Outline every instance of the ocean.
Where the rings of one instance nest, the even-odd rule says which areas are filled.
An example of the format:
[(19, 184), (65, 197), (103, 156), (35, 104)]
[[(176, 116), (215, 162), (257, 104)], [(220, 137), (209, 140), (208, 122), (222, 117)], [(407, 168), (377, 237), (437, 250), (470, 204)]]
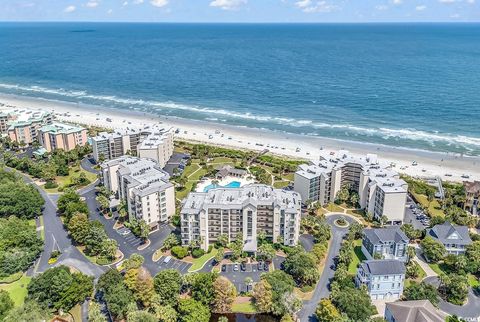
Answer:
[(179, 24), (89, 23), (0, 23), (0, 93), (19, 95), (139, 111), (148, 113), (291, 133), (432, 151), (480, 155), (480, 24)]

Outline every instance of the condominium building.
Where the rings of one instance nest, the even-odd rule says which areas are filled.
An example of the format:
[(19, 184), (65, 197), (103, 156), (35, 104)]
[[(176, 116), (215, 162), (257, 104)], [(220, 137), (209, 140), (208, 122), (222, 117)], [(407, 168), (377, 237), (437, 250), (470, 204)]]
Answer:
[(174, 147), (174, 133), (172, 129), (166, 130), (157, 126), (150, 128), (146, 128), (142, 130), (141, 143), (137, 147), (137, 156), (142, 157), (149, 158), (155, 160), (163, 169), (173, 153)]
[(132, 152), (136, 152), (138, 143), (139, 143), (141, 134), (139, 130), (131, 129), (121, 129), (112, 133), (102, 132), (95, 137), (91, 138), (93, 156), (96, 162), (115, 159)]
[(127, 129), (117, 130), (112, 133), (103, 132), (92, 139), (93, 156), (96, 161), (105, 160), (111, 160), (127, 154), (133, 154), (143, 158), (149, 158), (154, 160), (163, 168), (172, 155), (174, 147), (173, 141), (174, 133), (172, 129), (164, 129), (157, 125), (153, 126), (148, 126), (142, 129)]
[(299, 194), (293, 191), (286, 191), (261, 184), (252, 184), (237, 188), (223, 188), (211, 189), (207, 192), (191, 192), (184, 201), (181, 213), (181, 237), (183, 246), (197, 241), (202, 249), (207, 250), (208, 246), (216, 241), (220, 235), (227, 235), (229, 242), (241, 239), (244, 243), (244, 251), (255, 252), (257, 247), (257, 237), (260, 232), (264, 233), (266, 237), (274, 242), (281, 242), (285, 245), (297, 245), (299, 236), (301, 211), (301, 198)]
[(9, 118), (9, 114), (7, 113), (0, 112), (0, 134), (6, 134), (8, 129), (8, 123), (7, 125)]
[(129, 156), (123, 156), (114, 160), (107, 161), (101, 164), (101, 173), (102, 181), (106, 188), (114, 193), (117, 200), (124, 200), (127, 205), (130, 220), (139, 220), (143, 219), (153, 229), (157, 228), (161, 223), (166, 223), (175, 214), (175, 203), (174, 186), (169, 181), (169, 175), (159, 167), (159, 165), (153, 160)]
[(45, 125), (38, 130), (38, 140), (41, 145), (45, 148), (48, 153), (56, 149), (62, 149), (68, 152), (78, 146), (84, 146), (87, 142), (87, 131), (85, 128), (68, 124), (55, 122), (49, 125)]
[(52, 124), (53, 118), (50, 113), (42, 111), (20, 110), (13, 110), (7, 114), (7, 123), (8, 127), (7, 132), (11, 140), (19, 143), (23, 143), (28, 145), (34, 143), (38, 138), (38, 131), (42, 126)]
[(408, 186), (406, 182), (400, 178), (397, 172), (380, 165), (375, 154), (369, 154), (365, 157), (356, 157), (349, 155), (347, 151), (339, 151), (338, 156), (311, 162), (300, 166), (294, 177), (294, 190), (301, 194), (302, 200), (307, 200), (325, 205), (336, 200), (338, 192), (346, 185), (350, 190), (358, 193), (360, 207), (373, 215), (378, 220), (383, 216), (387, 217), (389, 223), (403, 223)]
[(406, 268), (403, 262), (395, 260), (382, 259), (384, 260), (367, 260), (361, 263), (358, 269), (355, 279), (355, 283), (357, 287), (365, 285), (372, 300), (378, 300), (399, 299), (403, 292)]

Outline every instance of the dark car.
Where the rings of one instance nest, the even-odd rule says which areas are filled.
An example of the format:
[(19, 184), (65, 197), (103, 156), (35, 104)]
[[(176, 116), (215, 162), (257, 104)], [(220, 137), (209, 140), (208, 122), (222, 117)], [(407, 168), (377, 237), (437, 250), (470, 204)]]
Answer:
[(269, 267), (268, 263), (265, 262), (264, 265), (264, 270), (268, 272), (269, 271)]
[(264, 270), (263, 269), (263, 262), (258, 262), (257, 267), (258, 271)]
[(245, 271), (246, 269), (246, 263), (244, 262), (242, 262), (240, 266), (241, 271)]
[(226, 267), (227, 269), (226, 265), (222, 265), (221, 270), (223, 271), (221, 272), (226, 272)]

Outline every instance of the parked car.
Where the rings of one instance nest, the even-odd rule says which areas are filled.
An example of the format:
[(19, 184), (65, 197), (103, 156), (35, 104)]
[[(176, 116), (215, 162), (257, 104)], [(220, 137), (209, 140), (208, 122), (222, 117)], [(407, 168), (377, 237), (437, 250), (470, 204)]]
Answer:
[(239, 269), (238, 265), (239, 264), (235, 263), (233, 269), (233, 271), (238, 271)]
[(222, 272), (226, 272), (226, 267), (227, 269), (226, 265), (222, 265), (221, 270)]
[(241, 271), (245, 271), (246, 269), (246, 263), (244, 262), (242, 262), (240, 266)]
[(169, 261), (173, 258), (171, 256), (167, 256), (163, 261), (165, 263), (171, 262)]
[(267, 273), (269, 271), (269, 267), (268, 263), (265, 262), (264, 265), (264, 269)]
[(257, 267), (258, 271), (262, 271), (263, 269), (263, 262), (261, 261), (259, 261), (257, 265)]

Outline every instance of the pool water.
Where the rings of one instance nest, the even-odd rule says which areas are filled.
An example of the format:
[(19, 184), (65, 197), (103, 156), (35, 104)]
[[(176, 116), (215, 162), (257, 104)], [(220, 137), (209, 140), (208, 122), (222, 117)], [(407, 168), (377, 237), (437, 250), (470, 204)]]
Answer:
[(204, 192), (208, 192), (209, 190), (217, 188), (239, 188), (241, 185), (241, 183), (237, 181), (233, 181), (224, 186), (221, 186), (217, 184), (211, 184), (207, 186), (203, 189)]

